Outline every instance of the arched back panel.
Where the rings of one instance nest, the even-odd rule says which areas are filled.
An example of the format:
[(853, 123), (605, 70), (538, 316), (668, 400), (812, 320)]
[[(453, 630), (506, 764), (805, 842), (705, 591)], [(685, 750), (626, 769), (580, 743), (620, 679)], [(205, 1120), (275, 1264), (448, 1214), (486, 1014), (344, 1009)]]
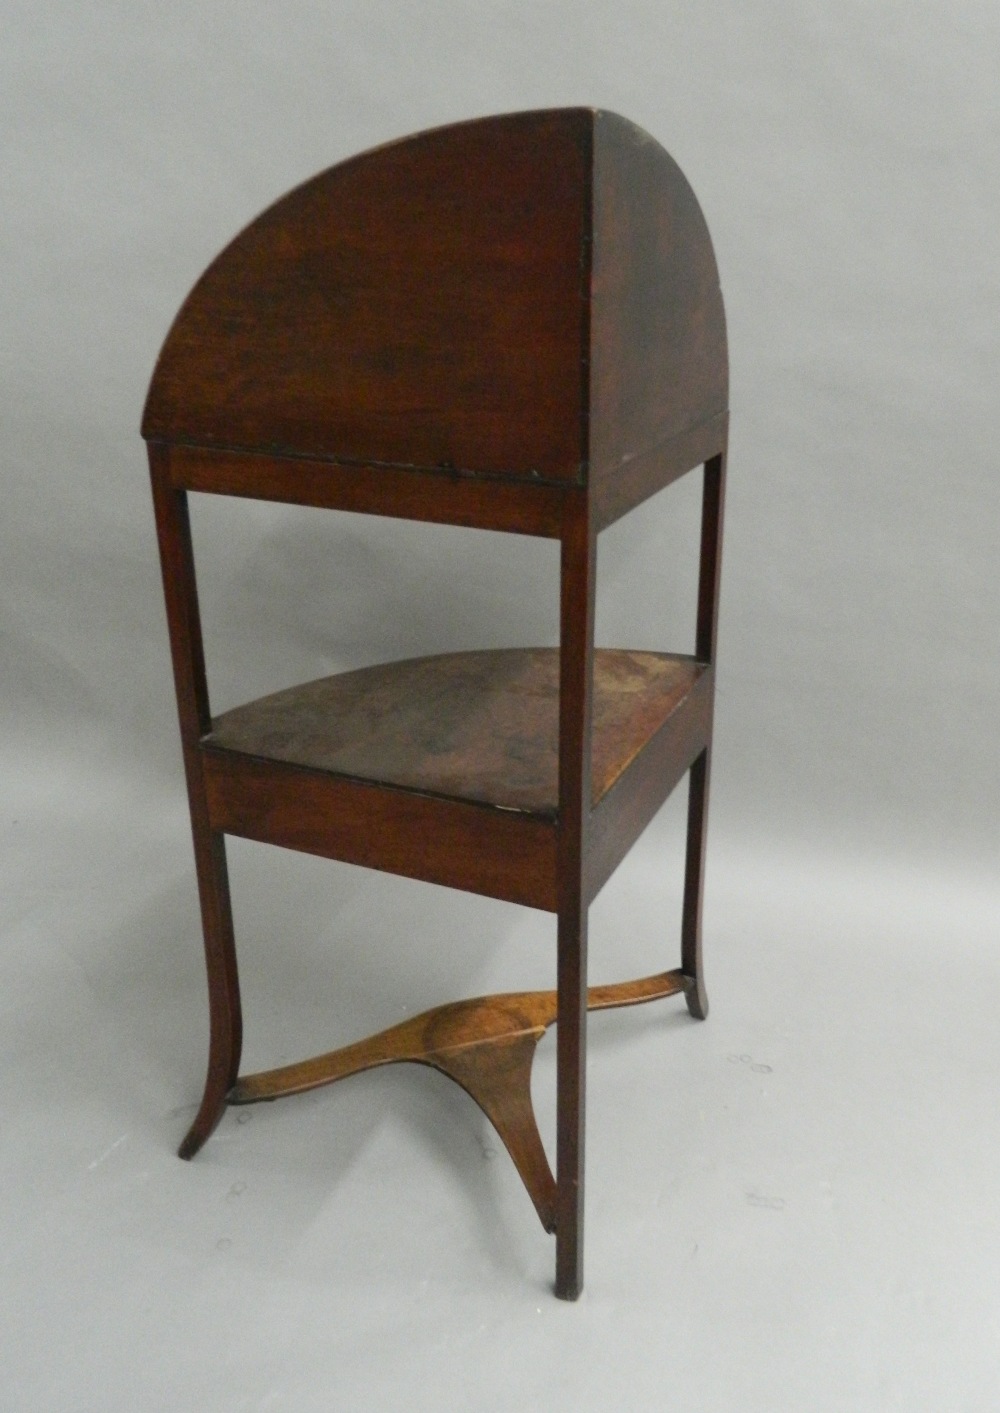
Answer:
[(392, 143), (333, 167), (285, 196), (246, 228), (208, 268), (184, 304), (163, 347), (146, 404), (142, 434), (150, 439), (380, 463), (574, 481), (580, 474), (585, 386), (580, 364), (585, 273), (580, 264), (589, 225), (591, 112), (571, 110), (515, 115), (455, 125)]
[(572, 108), (487, 118), (427, 132), (362, 154), (315, 177), (266, 210), (221, 253), (194, 287), (168, 334), (149, 390), (142, 430), (147, 439), (205, 447), (558, 483), (608, 482), (684, 433), (721, 415), (728, 405), (725, 324), (714, 254), (699, 205), (677, 165), (653, 139), (618, 115)]

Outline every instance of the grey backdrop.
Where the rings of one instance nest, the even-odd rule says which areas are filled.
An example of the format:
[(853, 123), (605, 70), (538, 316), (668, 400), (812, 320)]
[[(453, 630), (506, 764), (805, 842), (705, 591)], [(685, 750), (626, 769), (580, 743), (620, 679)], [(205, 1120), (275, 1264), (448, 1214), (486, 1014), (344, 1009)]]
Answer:
[[(857, 888), (884, 899), (885, 916), (938, 910), (943, 985), (948, 946), (995, 903), (1000, 839), (997, 402), (1000, 301), (1000, 10), (989, 0), (914, 0), (908, 5), (737, 0), (398, 4), (0, 0), (0, 321), (2, 464), (0, 675), (6, 1001), (13, 1065), (51, 1066), (52, 1095), (79, 1053), (58, 965), (106, 1001), (132, 1056), (179, 1104), (196, 1098), (204, 1039), (202, 986), (172, 691), (139, 416), (153, 362), (174, 310), (206, 263), (239, 227), (290, 186), (350, 154), (406, 132), (488, 112), (583, 103), (615, 109), (647, 128), (677, 158), (702, 202), (716, 246), (729, 320), (733, 392), (730, 484), (721, 612), (719, 707), (709, 889), (734, 890), (730, 947), (764, 959), (769, 937), (748, 923), (760, 891), (786, 879), (795, 946), (809, 949), (815, 920), (828, 924), (829, 965), (870, 965), (871, 951), (851, 951), (850, 902)], [(200, 504), (195, 510), (215, 707), (338, 667), (431, 649), (554, 640), (556, 575), (551, 545), (254, 505)], [(599, 633), (604, 642), (685, 648), (692, 634), (694, 486), (680, 483), (601, 538)], [(299, 881), (319, 919), (329, 878), (306, 865), (237, 853), (234, 867), (270, 924), (290, 932)], [(42, 1314), (18, 1348), (19, 1407), (57, 1406), (41, 1368)], [(50, 1178), (10, 1161), (8, 1189), (33, 1211)], [(185, 997), (175, 1016), (142, 1014), (157, 984)], [(184, 1123), (158, 1114), (150, 1128), (166, 1155)], [(452, 895), (434, 893), (422, 923), (447, 928)], [(161, 1406), (217, 1406), (191, 1386)], [(117, 1101), (135, 1117), (143, 1108), (122, 1071)], [(62, 1407), (91, 1406), (67, 1373)], [(377, 959), (356, 982), (380, 983)], [(359, 886), (335, 868), (335, 889)]]

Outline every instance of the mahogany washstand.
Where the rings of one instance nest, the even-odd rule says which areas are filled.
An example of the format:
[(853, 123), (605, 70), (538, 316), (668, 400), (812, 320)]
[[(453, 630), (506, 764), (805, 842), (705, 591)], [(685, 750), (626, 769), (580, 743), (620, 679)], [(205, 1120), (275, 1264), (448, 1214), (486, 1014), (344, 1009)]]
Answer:
[[(556, 1294), (572, 1300), (582, 1287), (586, 1011), (683, 993), (694, 1017), (707, 1013), (701, 954), (701, 918), (728, 401), (726, 333), (716, 265), (703, 214), (681, 170), (650, 136), (614, 113), (570, 108), (486, 118), (408, 137), (337, 165), (295, 189), (250, 224), (207, 269), (180, 310), (159, 356), (142, 421), (150, 462), (198, 878), (210, 999), (210, 1054), (204, 1099), (179, 1152), (190, 1158), (206, 1141), (226, 1107), (303, 1091), (370, 1067), (405, 1060), (431, 1065), (459, 1083), (485, 1111), (509, 1150), (546, 1230), (556, 1233)], [(209, 705), (187, 505), (189, 490), (556, 538), (560, 545), (560, 648), (461, 653), (387, 664), (291, 688), (213, 719)], [(557, 914), (557, 989), (452, 1002), (354, 1045), (280, 1069), (240, 1076), (241, 1008), (224, 845), (227, 833), (509, 900)], [(705, 468), (695, 655), (594, 648), (595, 571), (599, 532), (695, 466)], [(680, 966), (651, 977), (587, 989), (588, 906), (686, 771), (691, 771)], [(554, 1178), (532, 1112), (529, 1077), (538, 1038), (557, 1023), (557, 1158)]]

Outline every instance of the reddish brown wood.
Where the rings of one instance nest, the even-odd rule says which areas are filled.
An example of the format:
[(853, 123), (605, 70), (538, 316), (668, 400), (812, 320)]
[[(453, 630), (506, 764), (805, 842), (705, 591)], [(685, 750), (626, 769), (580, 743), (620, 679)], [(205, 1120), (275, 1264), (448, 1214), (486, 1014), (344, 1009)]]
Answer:
[[(598, 112), (594, 119), (593, 254), (589, 456), (592, 480), (598, 485), (621, 473), (632, 483), (632, 462), (722, 417), (729, 407), (725, 320), (716, 264), (704, 217), (688, 182), (672, 158), (642, 130), (616, 114)], [(722, 449), (718, 436), (714, 445), (694, 447), (689, 467)]]
[(725, 447), (728, 424), (728, 413), (703, 423), (691, 430), (629, 457), (618, 464), (594, 467), (591, 475), (592, 497), (598, 528), (603, 529), (642, 502), (694, 468), (706, 462)]
[(710, 739), (712, 699), (714, 676), (711, 669), (703, 669), (682, 708), (666, 719), (644, 750), (595, 808), (591, 818), (590, 837), (586, 860), (586, 890), (588, 899), (592, 900), (608, 880)]
[(579, 366), (581, 248), (587, 236), (593, 114), (580, 109), (523, 114), (459, 124), (386, 145), (330, 169), (295, 189), (249, 225), (205, 272), (181, 310), (161, 353), (143, 416), (146, 438), (409, 467), (443, 468), (576, 482), (580, 475), (582, 408)]
[(700, 562), (697, 619), (696, 654), (701, 661), (714, 664), (716, 647), (726, 472), (726, 455), (724, 446), (722, 451), (705, 464), (704, 471)]
[[(227, 712), (215, 720), (203, 745), (420, 792), (554, 817), (558, 810), (559, 654), (557, 649), (511, 649), (450, 654), (386, 663), (300, 685)], [(667, 721), (677, 718), (704, 669), (694, 659), (666, 654), (606, 649), (595, 652), (591, 800), (596, 806)]]
[(591, 522), (589, 498), (582, 491), (573, 496), (561, 543), (557, 973), (558, 1010), (557, 1049), (557, 1102), (556, 1295), (571, 1300), (578, 1298), (583, 1284), (584, 1184), (588, 905), (585, 888), (585, 866), (592, 794), (593, 642), (596, 583), (596, 532)]
[[(449, 1003), (429, 1010), (369, 1037), (310, 1059), (241, 1077), (234, 1086), (228, 1101), (234, 1104), (249, 1104), (307, 1092), (354, 1074), (389, 1063), (424, 1060), (451, 1050), (490, 1046), (496, 1041), (520, 1038), (527, 1034), (539, 1036), (557, 1020), (557, 994), (556, 990), (516, 993), (504, 993)], [(680, 968), (648, 977), (588, 987), (587, 1011), (627, 1007), (683, 992), (686, 978)]]
[[(161, 353), (144, 413), (143, 433), (149, 440), (357, 463), (376, 487), (379, 469), (423, 468), (565, 483), (586, 477), (588, 465), (611, 519), (674, 475), (678, 458), (693, 466), (720, 449), (706, 443), (706, 427), (727, 412), (726, 327), (714, 257), (701, 209), (678, 166), (647, 134), (616, 114), (578, 109), (509, 115), (420, 134), (342, 163), (290, 192), (243, 231), (205, 272), (180, 312)], [(417, 504), (418, 493), (389, 477), (389, 498)], [(312, 504), (322, 495), (320, 471), (313, 469)], [(369, 499), (359, 477), (348, 494)]]
[(215, 830), (552, 911), (556, 908), (556, 826), (550, 818), (392, 788), (205, 747), (202, 758), (210, 819)]
[(682, 914), (682, 968), (687, 981), (686, 996), (689, 1011), (695, 1019), (706, 1020), (708, 1012), (708, 999), (704, 976), (702, 949), (702, 917), (704, 864), (707, 827), (708, 792), (710, 768), (710, 752), (707, 746), (693, 764), (690, 771), (687, 837), (685, 859), (685, 881)]
[(289, 458), (180, 446), (173, 449), (170, 465), (175, 484), (187, 489), (439, 523), (558, 538), (563, 507), (560, 487), (531, 478), (525, 481), (398, 468), (343, 464), (300, 457)]
[[(228, 1099), (237, 1106), (303, 1093), (370, 1069), (401, 1062), (423, 1063), (439, 1070), (460, 1084), (486, 1114), (505, 1144), (547, 1230), (554, 1231), (556, 1186), (537, 1128), (530, 1093), (531, 1068), (538, 1040), (557, 1019), (556, 991), (493, 995), (452, 1003), (430, 1010), (363, 1040), (313, 1058), (240, 1078)], [(687, 979), (677, 970), (641, 979), (588, 988), (587, 1010), (628, 1006), (669, 996), (683, 990)]]
[(210, 1005), (210, 1037), (208, 1070), (202, 1102), (195, 1119), (179, 1150), (181, 1157), (190, 1158), (197, 1152), (219, 1121), (230, 1089), (237, 1078), (242, 1044), (242, 1013), (223, 834), (212, 828), (203, 785), (198, 740), (211, 723), (190, 531), (185, 495), (171, 486), (166, 452), (151, 447), (149, 459), (191, 819), (202, 920)]
[[(423, 1017), (419, 1055), (398, 1054), (407, 1027), (294, 1069), (322, 1083), (353, 1066), (410, 1057), (435, 1065), (465, 1087), (499, 1127), (545, 1224), (557, 1231), (556, 1294), (574, 1299), (582, 1285), (586, 1034), (588, 905), (687, 768), (691, 775), (680, 971), (668, 973), (696, 1016), (705, 1013), (701, 926), (728, 396), (725, 324), (714, 256), (700, 209), (679, 169), (651, 138), (618, 116), (575, 108), (486, 119), (411, 137), (339, 165), (295, 190), (252, 223), (208, 269), (181, 310), (161, 352), (145, 411), (203, 916), (212, 1020), (209, 1071), (202, 1107), (182, 1151), (195, 1152), (227, 1102), (291, 1091), (289, 1071), (239, 1081), (239, 994), (222, 842), (228, 832), (557, 911), (557, 1064), (557, 1179), (553, 1182), (531, 1113), (529, 1079), (536, 1025), (497, 1023), (497, 998)], [(559, 538), (561, 546), (560, 652), (550, 653), (471, 654), (383, 667), (303, 686), (210, 721), (185, 496), (190, 489)], [(594, 588), (598, 532), (699, 462), (706, 468), (695, 658), (593, 650)]]
[[(708, 1012), (708, 1000), (703, 968), (702, 925), (704, 874), (711, 758), (711, 720), (704, 748), (693, 765), (690, 774), (684, 894), (682, 917), (682, 968), (688, 978), (686, 997), (690, 1014), (697, 1019), (706, 1019)], [(700, 567), (697, 619), (697, 653), (704, 661), (715, 664), (726, 470), (726, 454), (724, 450), (705, 465), (704, 472)]]

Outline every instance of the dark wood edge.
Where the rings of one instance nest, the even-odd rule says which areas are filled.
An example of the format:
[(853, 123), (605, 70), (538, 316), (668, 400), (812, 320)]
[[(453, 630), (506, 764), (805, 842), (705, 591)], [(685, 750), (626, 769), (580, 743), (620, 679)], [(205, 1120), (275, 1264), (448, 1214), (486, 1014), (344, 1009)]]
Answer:
[[(170, 483), (177, 489), (250, 498), (559, 539), (570, 502), (584, 489), (579, 484), (473, 476), (448, 470), (348, 464), (334, 461), (154, 442), (149, 446), (169, 467)], [(655, 447), (617, 467), (591, 468), (589, 493), (595, 534), (692, 469), (725, 452), (728, 429), (728, 412)]]
[(201, 735), (210, 728), (211, 720), (188, 506), (185, 492), (173, 483), (168, 453), (161, 446), (149, 445), (148, 455), (171, 652), (174, 674), (182, 745), (186, 751), (195, 747)]
[(610, 877), (688, 769), (709, 742), (711, 736), (714, 678), (714, 670), (707, 665), (690, 694), (668, 719), (592, 812), (585, 863), (586, 895), (591, 902)]
[(555, 538), (561, 534), (565, 491), (579, 487), (540, 481), (520, 481), (461, 474), (451, 471), (355, 464), (172, 444), (168, 449), (171, 480), (177, 488), (423, 521)]
[(589, 491), (582, 487), (574, 496), (567, 496), (560, 565), (560, 616), (558, 902), (557, 945), (557, 1094), (556, 1293), (561, 1299), (577, 1299), (583, 1283), (584, 1169), (586, 1115), (586, 1042), (588, 914), (583, 872), (591, 797), (593, 686), (597, 535), (592, 518)]
[(715, 662), (721, 565), (727, 455), (724, 447), (721, 452), (707, 461), (704, 468), (703, 498), (696, 638), (696, 654), (705, 662)]
[(593, 511), (598, 529), (605, 528), (657, 492), (695, 467), (722, 453), (725, 449), (728, 431), (728, 413), (723, 413), (677, 436), (664, 441), (617, 466), (591, 467), (590, 478)]
[(554, 819), (373, 784), (203, 745), (201, 759), (211, 826), (214, 830), (551, 911), (557, 908), (556, 875), (557, 826)]

